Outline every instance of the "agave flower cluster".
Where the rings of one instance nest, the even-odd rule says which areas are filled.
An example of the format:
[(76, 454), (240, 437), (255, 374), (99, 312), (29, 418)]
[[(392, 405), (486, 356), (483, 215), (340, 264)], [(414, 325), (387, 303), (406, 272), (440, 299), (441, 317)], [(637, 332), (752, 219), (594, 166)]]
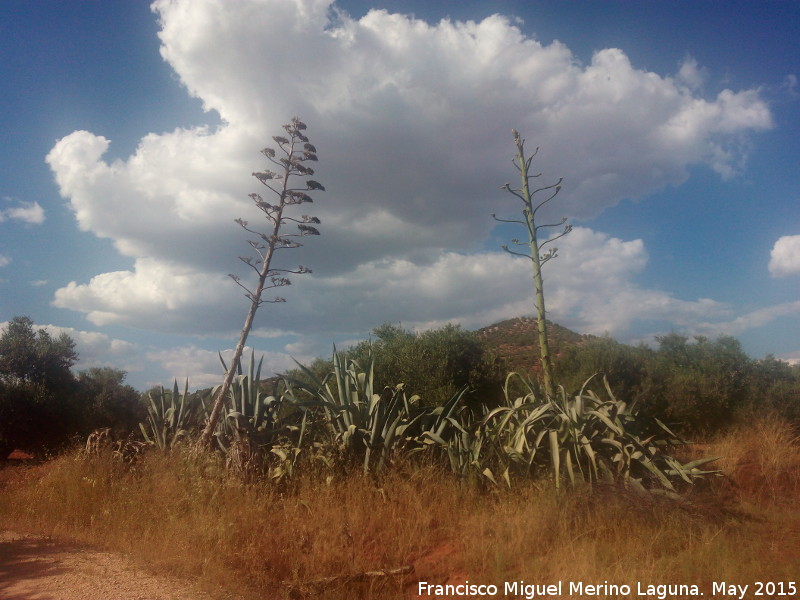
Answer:
[[(305, 192), (315, 190), (324, 191), (324, 186), (312, 179), (305, 179), (303, 188), (291, 187), (292, 178), (314, 176), (314, 170), (303, 163), (317, 161), (316, 149), (303, 132), (308, 127), (295, 116), (290, 123), (283, 126), (288, 136), (273, 136), (273, 140), (278, 144), (278, 152), (273, 148), (264, 148), (261, 152), (279, 171), (267, 169), (252, 174), (274, 195), (273, 204), (267, 201), (258, 193), (248, 195), (272, 226), (265, 232), (253, 228), (248, 221), (240, 218), (235, 220), (242, 228), (256, 237), (247, 241), (257, 256), (239, 256), (240, 260), (252, 268), (258, 275), (259, 286), (253, 291), (243, 284), (237, 275), (228, 274), (236, 283), (245, 290), (247, 298), (258, 305), (265, 302), (285, 302), (284, 298), (277, 297), (271, 300), (262, 300), (261, 293), (265, 289), (291, 285), (291, 280), (284, 273), (303, 274), (311, 273), (310, 269), (302, 265), (294, 269), (273, 268), (271, 263), (275, 250), (296, 248), (303, 245), (295, 238), (311, 235), (321, 235), (315, 226), (321, 222), (316, 216), (303, 215), (296, 218), (285, 213), (288, 207), (305, 203), (313, 203), (313, 199)], [(297, 233), (281, 233), (282, 226), (293, 222), (297, 228)]]

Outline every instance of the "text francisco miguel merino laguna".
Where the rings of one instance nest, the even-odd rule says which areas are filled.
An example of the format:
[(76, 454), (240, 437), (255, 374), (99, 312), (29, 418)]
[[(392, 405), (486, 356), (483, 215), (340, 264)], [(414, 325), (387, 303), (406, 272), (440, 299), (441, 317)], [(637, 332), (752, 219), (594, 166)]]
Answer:
[[(436, 584), (420, 581), (418, 585), (418, 595), (437, 598), (488, 597), (523, 597), (527, 600), (533, 600), (539, 598), (555, 598), (567, 596), (574, 598), (597, 596), (628, 597), (635, 595), (645, 598), (667, 599), (705, 596), (697, 585), (677, 584), (655, 584), (636, 582), (633, 586), (625, 584), (599, 583), (587, 583), (574, 581), (545, 584), (533, 584), (522, 581), (504, 582), (502, 587), (492, 584), (475, 584), (468, 581), (462, 584)], [(710, 597), (720, 597), (744, 599), (749, 587), (753, 596), (792, 596), (784, 600), (798, 600), (796, 582), (765, 582), (757, 581), (750, 585), (713, 581)]]

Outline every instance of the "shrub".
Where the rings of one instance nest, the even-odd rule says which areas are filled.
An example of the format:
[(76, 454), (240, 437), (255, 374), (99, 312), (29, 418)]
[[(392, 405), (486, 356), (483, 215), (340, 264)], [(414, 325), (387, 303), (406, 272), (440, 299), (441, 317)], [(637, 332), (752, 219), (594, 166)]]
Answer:
[(17, 448), (31, 453), (49, 449), (55, 449), (67, 443), (71, 434), (78, 430), (76, 415), (73, 404), (68, 400), (58, 396), (41, 384), (30, 382), (6, 383), (0, 382), (0, 461), (5, 459), (11, 451)]
[[(770, 364), (760, 367), (744, 353), (738, 341), (730, 337), (722, 337), (713, 342), (698, 336), (691, 344), (687, 337), (673, 333), (659, 338), (660, 346), (656, 351), (643, 346), (631, 347), (606, 338), (591, 340), (567, 349), (560, 358), (556, 369), (567, 390), (576, 390), (582, 381), (596, 372), (604, 373), (612, 383), (615, 395), (638, 403), (643, 415), (662, 419), (686, 434), (696, 434), (713, 431), (733, 421), (739, 410), (750, 405), (762, 406), (770, 394), (785, 394), (787, 390), (773, 389), (776, 384), (770, 372), (780, 368)], [(779, 381), (793, 385), (790, 378)], [(768, 402), (781, 403), (774, 398)]]
[(644, 346), (635, 347), (620, 343), (608, 337), (589, 339), (578, 345), (567, 346), (558, 358), (556, 371), (560, 384), (571, 393), (577, 393), (587, 379), (598, 373), (604, 374), (612, 385), (614, 393), (620, 397), (627, 398), (629, 402), (637, 402), (647, 395), (651, 383), (648, 379), (648, 374), (653, 362), (654, 351)]
[(449, 324), (441, 328), (415, 333), (394, 325), (386, 323), (373, 330), (375, 341), (360, 343), (348, 352), (348, 357), (366, 365), (366, 356), (372, 351), (375, 359), (375, 380), (381, 386), (392, 386), (404, 382), (409, 393), (421, 396), (423, 403), (430, 406), (441, 406), (467, 385), (471, 393), (469, 397), (493, 406), (500, 402), (502, 382), (505, 376), (502, 362), (488, 352), (475, 333), (463, 330), (460, 326)]
[(682, 430), (695, 434), (705, 431), (716, 430), (732, 421), (736, 410), (745, 404), (748, 396), (748, 379), (751, 372), (751, 360), (743, 351), (739, 342), (731, 337), (721, 337), (713, 342), (701, 336), (695, 337), (695, 343), (689, 343), (687, 338), (673, 333), (659, 338), (660, 346), (649, 374), (651, 383), (650, 397), (644, 407), (648, 414), (656, 415), (680, 426)]
[(124, 384), (126, 375), (124, 371), (107, 367), (101, 367), (80, 372), (77, 379), (78, 393), (82, 415), (82, 434), (104, 427), (109, 427), (117, 437), (121, 437), (137, 429), (137, 423), (145, 419), (146, 413), (138, 392), (130, 386)]

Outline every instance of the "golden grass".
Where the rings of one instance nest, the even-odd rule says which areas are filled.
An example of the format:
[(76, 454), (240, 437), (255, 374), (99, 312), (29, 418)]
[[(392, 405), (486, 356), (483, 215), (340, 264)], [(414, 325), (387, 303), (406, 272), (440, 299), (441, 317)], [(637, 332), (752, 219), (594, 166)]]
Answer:
[[(524, 484), (509, 490), (483, 491), (433, 467), (399, 469), (378, 480), (352, 474), (326, 483), (320, 475), (306, 475), (283, 487), (266, 483), (247, 485), (227, 475), (219, 459), (178, 452), (168, 455), (150, 453), (131, 470), (108, 455), (89, 458), (76, 451), (39, 466), (0, 470), (0, 527), (55, 535), (127, 553), (153, 569), (201, 579), (209, 590), (223, 590), (249, 597), (285, 598), (292, 583), (296, 595), (304, 589), (317, 598), (417, 598), (419, 580), (437, 584), (472, 582), (498, 585), (501, 598), (505, 581), (544, 583), (578, 581), (630, 584), (636, 597), (635, 582), (696, 584), (709, 596), (711, 581), (750, 583), (758, 580), (789, 581), (800, 572), (800, 515), (795, 505), (800, 485), (800, 450), (789, 426), (771, 417), (721, 436), (702, 446), (703, 455), (720, 455), (728, 476), (692, 492), (685, 503), (608, 488), (556, 494), (545, 485)], [(401, 578), (374, 579), (365, 583), (342, 583), (319, 589), (301, 583), (326, 577), (413, 564), (414, 572)]]
[(742, 497), (762, 496), (766, 498), (777, 496), (784, 496), (800, 488), (800, 453), (797, 448), (800, 442), (796, 429), (776, 415), (766, 414), (748, 423), (739, 424), (735, 428), (714, 440), (713, 444), (715, 453), (721, 456), (720, 467), (730, 474), (731, 480)]

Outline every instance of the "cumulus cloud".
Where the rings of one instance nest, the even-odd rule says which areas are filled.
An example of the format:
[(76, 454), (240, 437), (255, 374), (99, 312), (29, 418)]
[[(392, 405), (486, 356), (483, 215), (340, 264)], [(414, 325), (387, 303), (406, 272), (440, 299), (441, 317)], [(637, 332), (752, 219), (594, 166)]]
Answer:
[(586, 228), (576, 228), (570, 235), (558, 241), (559, 249), (558, 265), (549, 265), (544, 268), (553, 270), (546, 275), (551, 290), (549, 303), (553, 318), (580, 331), (597, 334), (609, 333), (625, 337), (636, 320), (667, 321), (682, 326), (701, 318), (717, 318), (730, 314), (730, 308), (724, 304), (710, 299), (683, 300), (663, 291), (643, 288), (636, 283), (636, 275), (645, 268), (648, 258), (643, 240), (624, 241)]
[(791, 365), (800, 365), (800, 351), (799, 351), (781, 356), (780, 358)]
[[(219, 353), (189, 345), (161, 350), (148, 352), (146, 356), (149, 360), (159, 363), (163, 368), (180, 382), (188, 377), (191, 389), (212, 387), (221, 384), (224, 374), (219, 355), (229, 364), (234, 353), (234, 349), (228, 349)], [(295, 368), (296, 364), (289, 353), (255, 350), (255, 366), (263, 359), (261, 377), (266, 378)], [(246, 370), (253, 350), (251, 347), (246, 347), (243, 355), (242, 364)], [(300, 360), (310, 361), (311, 357), (293, 354)]]
[(690, 88), (694, 90), (700, 89), (703, 85), (708, 75), (707, 69), (700, 66), (696, 59), (688, 55), (681, 63), (677, 77), (678, 81), (686, 85)]
[[(368, 330), (384, 321), (397, 322), (414, 329), (425, 329), (456, 321), (468, 328), (480, 327), (495, 321), (534, 312), (533, 287), (530, 261), (498, 251), (484, 251), (471, 254), (444, 252), (427, 265), (400, 258), (365, 262), (346, 273), (300, 281), (290, 304), (273, 307), (273, 318), (287, 330), (300, 333), (328, 332), (336, 334)], [(729, 306), (707, 299), (681, 300), (663, 291), (649, 290), (636, 284), (635, 278), (645, 267), (648, 257), (642, 240), (626, 241), (577, 226), (570, 235), (558, 241), (558, 257), (545, 268), (549, 316), (564, 325), (584, 332), (625, 334), (636, 320), (666, 320), (682, 326), (697, 320), (722, 318), (730, 315)]]
[(10, 208), (0, 209), (0, 222), (8, 220), (16, 220), (31, 224), (40, 224), (44, 222), (45, 218), (44, 209), (36, 202), (15, 201), (9, 198), (5, 198), (6, 202), (13, 202), (17, 205)]
[(771, 251), (771, 255), (768, 267), (770, 274), (774, 277), (779, 277), (800, 274), (800, 235), (784, 236), (776, 241)]
[(221, 321), (215, 313), (219, 306), (240, 305), (238, 289), (224, 276), (197, 271), (189, 267), (149, 258), (143, 258), (136, 261), (134, 271), (118, 271), (97, 275), (87, 284), (79, 284), (74, 281), (56, 291), (53, 303), (58, 308), (80, 308), (95, 325), (105, 325), (118, 323), (151, 330), (184, 333), (203, 333), (202, 320), (214, 323), (224, 331), (237, 329), (233, 320)]
[(790, 316), (800, 316), (800, 301), (775, 305), (755, 310), (739, 316), (731, 320), (715, 323), (699, 322), (691, 327), (692, 332), (710, 337), (717, 337), (723, 335), (737, 336), (746, 331), (763, 326), (779, 318)]
[[(368, 329), (384, 318), (427, 323), (458, 319), (466, 323), (529, 311), (526, 275), (530, 268), (499, 253), (479, 252), (494, 224), (488, 214), (517, 208), (498, 188), (516, 174), (510, 167), (512, 126), (542, 147), (535, 167), (548, 181), (566, 177), (556, 213), (587, 220), (624, 198), (640, 198), (686, 179), (691, 167), (703, 164), (728, 178), (743, 164), (746, 135), (772, 127), (771, 112), (756, 90), (724, 90), (711, 99), (697, 94), (702, 68), (687, 59), (677, 79), (634, 68), (622, 49), (602, 49), (583, 65), (563, 43), (543, 44), (524, 35), (510, 19), (495, 14), (479, 22), (441, 21), (435, 24), (379, 10), (354, 20), (326, 0), (157, 1), (152, 5), (160, 20), (161, 53), (190, 93), (223, 118), (219, 128), (182, 129), (144, 136), (130, 158), (109, 162), (103, 159), (111, 141), (82, 130), (59, 140), (46, 159), (81, 228), (112, 240), (120, 253), (135, 259), (134, 270), (99, 274), (87, 282), (73, 282), (56, 292), (55, 305), (83, 312), (95, 324), (114, 323), (199, 334), (236, 331), (243, 308), (240, 290), (225, 278), (247, 246), (233, 219), (254, 217), (246, 194), (258, 189), (248, 173), (262, 168), (257, 151), (296, 113), (304, 119), (321, 158), (316, 178), (329, 190), (314, 199), (323, 235), (284, 259), (313, 267), (315, 276), (300, 278), (284, 295), (289, 301), (256, 325), (284, 331), (327, 333)], [(617, 291), (576, 262), (571, 276), (552, 274), (553, 310), (592, 330), (627, 328), (634, 315), (686, 317), (718, 314), (723, 307), (709, 300), (682, 301), (660, 292), (638, 289), (632, 279), (647, 259), (642, 242), (614, 240), (586, 230), (566, 238), (562, 260), (569, 262), (567, 247), (609, 271)]]

